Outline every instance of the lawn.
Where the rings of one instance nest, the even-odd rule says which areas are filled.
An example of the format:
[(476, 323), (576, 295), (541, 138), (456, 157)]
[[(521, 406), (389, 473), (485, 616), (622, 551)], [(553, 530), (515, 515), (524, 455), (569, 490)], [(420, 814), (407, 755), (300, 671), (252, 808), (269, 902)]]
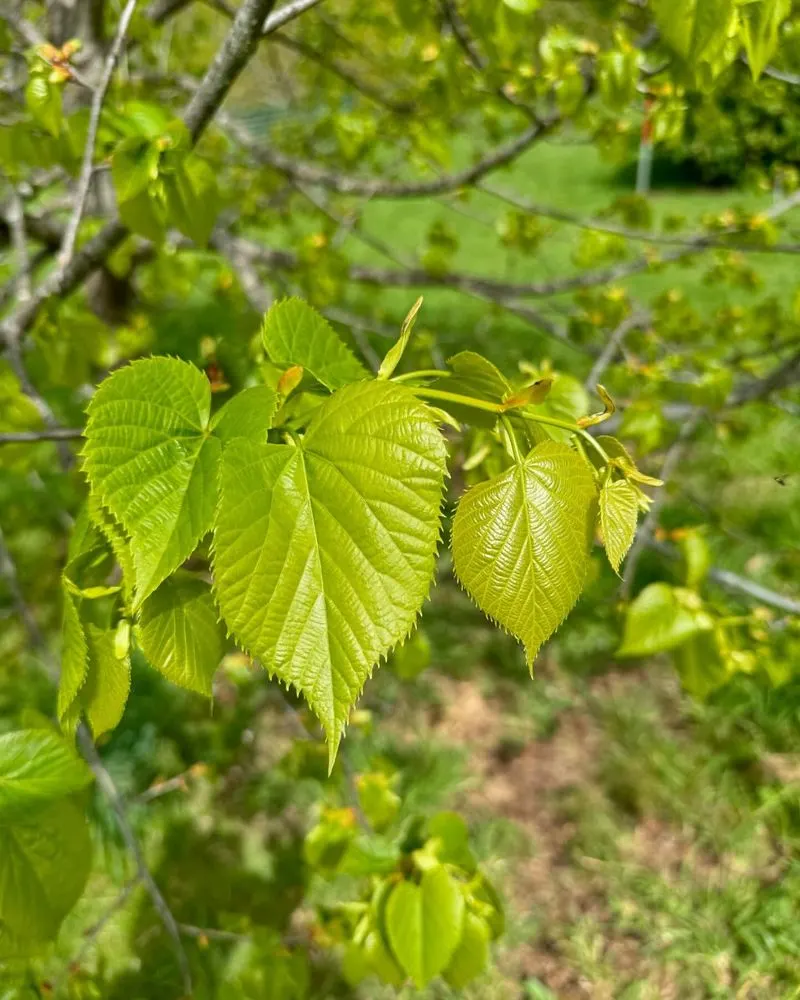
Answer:
[[(389, 244), (404, 262), (417, 263), (431, 226), (443, 222), (459, 240), (452, 262), (453, 271), (520, 281), (545, 281), (577, 272), (572, 258), (584, 231), (568, 224), (546, 223), (550, 233), (537, 250), (527, 257), (502, 245), (495, 224), (508, 208), (480, 190), (463, 200), (456, 196), (437, 199), (372, 200), (365, 208), (361, 230), (368, 236)], [(504, 171), (490, 177), (488, 184), (521, 196), (587, 216), (602, 213), (617, 197), (632, 193), (616, 165), (603, 160), (594, 146), (578, 141), (556, 140), (538, 144)], [(435, 332), (445, 351), (463, 344), (465, 333), (488, 347), (499, 360), (550, 354), (579, 372), (588, 371), (590, 361), (486, 303), (455, 292), (422, 289), (426, 300), (422, 321)], [(703, 280), (714, 256), (709, 254), (690, 263), (676, 264), (619, 282), (646, 302), (667, 289), (679, 289), (697, 308), (711, 310), (726, 304), (754, 302), (753, 292), (727, 284), (710, 284)], [(720, 213), (733, 205), (748, 210), (765, 210), (772, 202), (772, 196), (718, 189), (655, 190), (650, 200), (657, 229), (670, 217), (682, 217), (686, 231), (694, 232), (704, 213)], [(796, 262), (792, 256), (753, 253), (749, 259), (762, 281), (759, 293), (783, 297), (796, 278)], [(415, 290), (365, 287), (353, 293), (353, 304), (362, 304), (395, 324), (416, 296)], [(390, 268), (398, 265), (350, 234), (340, 246), (352, 260)], [(569, 294), (531, 302), (548, 315), (558, 317), (570, 308)], [(278, 240), (293, 243), (298, 234), (282, 232)], [(454, 164), (465, 163), (464, 151), (455, 149)], [(794, 209), (794, 220), (800, 219), (800, 210)]]

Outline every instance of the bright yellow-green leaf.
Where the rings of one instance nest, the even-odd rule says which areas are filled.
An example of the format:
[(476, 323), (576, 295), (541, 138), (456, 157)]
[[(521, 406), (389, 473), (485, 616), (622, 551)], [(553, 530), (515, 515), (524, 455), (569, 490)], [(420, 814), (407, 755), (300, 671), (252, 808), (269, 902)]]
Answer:
[(622, 644), (616, 655), (627, 657), (645, 656), (672, 649), (684, 643), (694, 636), (713, 627), (713, 621), (705, 610), (698, 595), (687, 589), (674, 587), (659, 581), (646, 587), (631, 604), (627, 611)]
[(212, 680), (223, 654), (223, 635), (209, 585), (190, 573), (180, 571), (163, 583), (142, 605), (137, 632), (139, 645), (150, 663), (173, 683), (208, 697), (212, 695)]
[(270, 674), (301, 691), (326, 730), (332, 761), (350, 711), (377, 662), (410, 632), (430, 585), (439, 531), (439, 513), (446, 457), (444, 442), (428, 411), (405, 387), (385, 382), (363, 382), (339, 390), (318, 409), (300, 447), (233, 441), (225, 448), (214, 546), (215, 589), (224, 619), (241, 644), (262, 662)]
[(220, 442), (208, 433), (211, 398), (209, 383), (201, 371), (187, 363), (166, 357), (141, 360), (119, 370), (103, 382), (89, 405), (83, 466), (95, 495), (121, 525), (129, 537), (135, 571), (136, 599), (139, 606), (191, 553), (211, 527), (215, 505)]
[(403, 322), (399, 339), (388, 351), (379, 368), (377, 379), (382, 380), (390, 378), (400, 361), (409, 341), (417, 315), (422, 305), (423, 299), (419, 297)]
[(443, 975), (448, 984), (456, 990), (461, 990), (486, 969), (489, 960), (491, 932), (487, 922), (482, 918), (468, 911), (465, 917), (462, 938), (448, 966), (444, 971)]
[(82, 811), (67, 798), (28, 811), (25, 815), (7, 821), (0, 818), (0, 922), (21, 942), (42, 942), (54, 939), (62, 921), (82, 893), (91, 867), (92, 850), (87, 823)]
[(385, 915), (386, 931), (394, 956), (418, 988), (422, 988), (447, 967), (455, 952), (463, 933), (465, 902), (461, 888), (443, 866), (438, 865), (425, 872), (418, 886), (408, 881), (400, 882), (393, 890), (387, 902)]
[(12, 732), (0, 736), (0, 824), (11, 815), (18, 815), (46, 802), (65, 797), (79, 791), (91, 782), (92, 776), (86, 764), (75, 753), (68, 743), (54, 732), (46, 729), (37, 729)]
[(601, 489), (599, 499), (600, 531), (609, 561), (617, 574), (622, 562), (634, 539), (636, 530), (639, 506), (639, 493), (626, 479), (613, 481), (609, 480)]
[(532, 664), (541, 645), (557, 629), (579, 597), (584, 584), (596, 497), (593, 473), (585, 460), (565, 444), (549, 441), (537, 445), (528, 456), (501, 475), (470, 489), (461, 499), (453, 524), (453, 551), (456, 575), (483, 611), (524, 643), (528, 664)]
[(222, 407), (214, 417), (210, 425), (216, 437), (225, 443), (236, 437), (246, 437), (258, 442), (266, 441), (268, 431), (271, 426), (278, 404), (277, 394), (268, 386), (253, 386), (238, 393)]
[(792, 5), (790, 0), (761, 0), (743, 6), (740, 12), (740, 36), (746, 53), (749, 66), (754, 80), (759, 78), (777, 49), (779, 40), (779, 30), (782, 23), (790, 14)]
[(264, 346), (272, 362), (278, 365), (299, 365), (308, 371), (321, 383), (331, 390), (336, 390), (350, 383), (365, 379), (369, 374), (335, 332), (326, 319), (304, 301), (296, 298), (290, 298), (274, 304), (265, 316), (262, 332)]

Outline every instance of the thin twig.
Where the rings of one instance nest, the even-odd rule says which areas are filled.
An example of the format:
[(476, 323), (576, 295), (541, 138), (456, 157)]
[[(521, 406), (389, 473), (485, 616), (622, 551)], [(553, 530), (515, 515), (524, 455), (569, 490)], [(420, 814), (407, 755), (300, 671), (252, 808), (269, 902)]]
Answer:
[(0, 432), (0, 446), (7, 444), (34, 443), (49, 441), (65, 441), (80, 438), (83, 434), (82, 429), (72, 428), (51, 427), (43, 430), (34, 431)]
[(212, 940), (229, 943), (239, 943), (251, 940), (251, 936), (239, 933), (216, 929), (200, 927), (188, 924), (178, 924), (178, 929), (181, 934), (192, 938)]
[(17, 295), (20, 301), (28, 301), (31, 297), (31, 265), (28, 250), (24, 206), (20, 195), (15, 185), (10, 183), (10, 195), (6, 215), (11, 235), (11, 240), (16, 259), (17, 273)]
[(265, 20), (262, 31), (262, 36), (266, 36), (276, 31), (292, 21), (306, 11), (318, 5), (323, 0), (291, 0), (293, 1), (272, 12)]
[[(786, 613), (794, 615), (800, 615), (800, 600), (781, 594), (731, 571), (713, 567), (709, 571), (709, 579), (720, 586), (731, 592), (743, 594), (747, 597)], [(677, 559), (682, 558), (679, 550), (675, 546), (651, 538), (647, 543), (648, 547), (671, 559)]]
[(128, 0), (120, 18), (113, 42), (105, 61), (100, 81), (94, 91), (90, 112), (89, 122), (81, 169), (76, 190), (74, 208), (66, 227), (58, 261), (59, 270), (63, 272), (71, 261), (92, 178), (94, 153), (103, 105), (125, 37), (138, 0)]
[(186, 994), (191, 996), (192, 990), (191, 972), (181, 938), (179, 927), (148, 867), (139, 841), (128, 818), (125, 804), (111, 776), (103, 764), (88, 730), (82, 723), (77, 730), (77, 741), (84, 758), (94, 775), (98, 786), (114, 811), (119, 829), (126, 846), (134, 861), (139, 880), (147, 892), (162, 923), (172, 941)]
[(606, 370), (614, 361), (627, 335), (635, 329), (643, 326), (649, 322), (650, 317), (648, 311), (636, 311), (621, 321), (611, 335), (592, 368), (585, 382), (585, 388), (591, 392), (601, 380)]

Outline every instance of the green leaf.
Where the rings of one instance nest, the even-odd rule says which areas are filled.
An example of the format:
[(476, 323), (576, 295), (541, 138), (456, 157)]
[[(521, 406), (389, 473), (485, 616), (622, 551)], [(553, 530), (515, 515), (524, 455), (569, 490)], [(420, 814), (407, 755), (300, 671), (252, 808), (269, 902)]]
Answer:
[(0, 921), (21, 941), (47, 941), (55, 938), (62, 920), (77, 901), (84, 889), (91, 867), (92, 847), (86, 820), (81, 810), (68, 798), (40, 807), (10, 821), (0, 818)]
[(711, 629), (695, 633), (675, 650), (675, 663), (683, 688), (694, 697), (702, 700), (729, 680), (730, 674), (728, 667), (721, 653), (716, 632)]
[(159, 148), (155, 143), (142, 137), (130, 137), (122, 140), (116, 147), (111, 160), (111, 174), (118, 204), (122, 204), (148, 191), (149, 184), (158, 177)]
[[(472, 397), (500, 404), (512, 390), (512, 386), (501, 372), (487, 359), (474, 351), (463, 351), (448, 359), (448, 364), (454, 374), (449, 377), (435, 380), (430, 387)], [(497, 420), (497, 414), (492, 413), (447, 400), (438, 401), (444, 410), (460, 421), (474, 426), (490, 428), (494, 426)]]
[[(580, 381), (567, 374), (557, 373), (553, 379), (550, 390), (544, 400), (535, 407), (535, 414), (573, 422), (587, 413), (590, 403), (588, 395)], [(572, 433), (568, 430), (549, 426), (546, 431), (553, 439), (567, 443)]]
[(423, 301), (422, 297), (419, 297), (402, 324), (399, 340), (389, 349), (381, 364), (377, 376), (378, 380), (384, 380), (390, 378), (403, 356), (412, 332), (416, 318)]
[(54, 137), (59, 135), (63, 119), (62, 94), (60, 86), (49, 81), (45, 75), (36, 74), (30, 77), (25, 90), (25, 98), (26, 106), (34, 119), (38, 124)]
[(88, 647), (78, 609), (79, 598), (72, 594), (64, 583), (62, 591), (64, 605), (63, 612), (61, 666), (57, 699), (57, 714), (59, 721), (63, 720), (77, 697), (86, 679), (88, 671)]
[(141, 360), (119, 370), (103, 382), (89, 405), (83, 465), (93, 491), (128, 534), (135, 572), (136, 597), (138, 606), (187, 558), (211, 527), (214, 514), (220, 442), (207, 434), (210, 410), (210, 387), (203, 373), (191, 365), (168, 357)]
[(364, 953), (371, 968), (377, 976), (387, 984), (397, 987), (403, 986), (404, 975), (402, 971), (391, 954), (386, 947), (379, 932), (375, 929), (367, 935), (364, 944)]
[(610, 563), (617, 573), (633, 541), (636, 530), (639, 506), (639, 495), (635, 487), (624, 479), (614, 481), (608, 480), (601, 489), (599, 499), (600, 528), (604, 546)]
[(223, 635), (209, 586), (202, 580), (186, 572), (180, 571), (163, 583), (142, 605), (137, 632), (139, 645), (150, 663), (173, 683), (208, 697), (212, 696), (212, 681), (223, 654)]
[(172, 173), (163, 175), (169, 221), (199, 246), (206, 246), (216, 221), (220, 206), (220, 201), (215, 176), (210, 166), (199, 157), (190, 155), (177, 165)]
[(427, 832), (428, 836), (437, 840), (436, 856), (443, 863), (454, 864), (471, 874), (476, 870), (476, 862), (469, 843), (469, 831), (464, 819), (457, 813), (449, 811), (443, 811), (433, 816), (428, 823)]
[(747, 4), (740, 12), (740, 36), (747, 55), (748, 63), (754, 80), (758, 80), (777, 49), (779, 40), (779, 30), (782, 23), (791, 13), (791, 0), (760, 0), (760, 2)]
[(622, 644), (616, 654), (625, 657), (645, 656), (672, 649), (682, 644), (698, 633), (713, 627), (712, 619), (703, 609), (702, 601), (694, 592), (681, 588), (675, 588), (665, 583), (657, 582), (646, 587), (631, 604), (627, 611)]
[(214, 433), (224, 444), (237, 437), (245, 437), (257, 442), (265, 442), (278, 406), (278, 398), (274, 390), (266, 386), (255, 386), (238, 393), (223, 406), (212, 419), (211, 428)]
[(688, 530), (680, 539), (679, 546), (683, 555), (686, 568), (685, 579), (685, 586), (691, 590), (696, 590), (703, 584), (711, 566), (711, 552), (701, 529)]
[(88, 785), (92, 779), (90, 770), (69, 745), (54, 732), (44, 729), (13, 732), (0, 736), (0, 823), (11, 814), (28, 811), (31, 807), (76, 793)]
[(526, 458), (510, 467), (505, 473), (470, 489), (460, 501), (453, 525), (452, 539), (455, 573), (481, 609), (525, 644), (527, 661), (531, 667), (541, 644), (558, 628), (581, 594), (586, 573), (596, 493), (592, 472), (586, 461), (566, 445), (549, 441), (537, 445)]
[(270, 674), (301, 691), (327, 732), (332, 762), (350, 711), (377, 662), (411, 630), (429, 587), (436, 551), (446, 453), (443, 440), (428, 411), (407, 388), (389, 383), (366, 382), (346, 387), (325, 401), (314, 417), (300, 447), (234, 440), (225, 448), (214, 548), (215, 589), (224, 620), (243, 646), (262, 661)]
[(166, 233), (166, 215), (164, 206), (158, 197), (146, 190), (124, 201), (119, 203), (118, 208), (120, 219), (131, 232), (141, 235), (157, 244), (162, 244)]
[(272, 362), (278, 365), (298, 365), (309, 371), (319, 382), (334, 391), (348, 384), (365, 379), (368, 374), (366, 370), (341, 340), (327, 321), (302, 299), (290, 298), (274, 304), (266, 315), (262, 329), (263, 344)]
[(387, 902), (385, 920), (389, 942), (396, 959), (418, 988), (422, 988), (447, 967), (455, 952), (463, 933), (465, 901), (460, 887), (441, 865), (425, 871), (419, 886), (405, 880), (395, 887)]
[(538, 10), (541, 4), (541, 0), (503, 0), (506, 6), (515, 11), (522, 14), (530, 14)]
[(116, 643), (117, 629), (103, 629), (89, 623), (84, 628), (88, 651), (88, 667), (85, 682), (79, 693), (77, 701), (66, 715), (72, 727), (78, 705), (96, 739), (117, 727), (122, 717), (130, 690), (130, 662), (127, 650), (119, 657)]
[(462, 938), (448, 966), (443, 973), (444, 978), (451, 987), (459, 991), (484, 972), (489, 962), (491, 931), (486, 921), (473, 913), (468, 912), (465, 917)]

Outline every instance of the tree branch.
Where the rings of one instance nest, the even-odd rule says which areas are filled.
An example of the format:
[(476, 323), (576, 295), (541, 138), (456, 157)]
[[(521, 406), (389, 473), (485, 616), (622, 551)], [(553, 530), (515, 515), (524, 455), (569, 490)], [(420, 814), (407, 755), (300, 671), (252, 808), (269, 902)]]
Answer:
[(51, 427), (43, 430), (34, 431), (0, 432), (0, 445), (8, 444), (33, 443), (48, 441), (64, 441), (76, 439), (82, 437), (83, 431), (78, 429)]
[[(186, 109), (183, 119), (190, 131), (193, 143), (197, 141), (257, 46), (263, 24), (274, 4), (274, 0), (244, 0), (222, 46)], [(29, 302), (20, 304), (5, 319), (0, 330), (7, 344), (18, 340), (34, 321), (44, 304), (52, 298), (65, 296), (81, 284), (123, 240), (129, 232), (119, 220), (114, 220), (77, 252), (62, 273), (56, 272), (40, 283)]]
[(400, 101), (388, 96), (376, 87), (356, 76), (346, 67), (318, 51), (303, 41), (278, 32), (273, 39), (276, 43), (305, 57), (315, 62), (328, 72), (337, 76), (374, 103), (396, 114), (404, 115), (414, 111), (414, 101)]
[(787, 388), (800, 380), (800, 351), (797, 351), (778, 365), (769, 373), (765, 377), (749, 382), (733, 393), (727, 404), (734, 406), (763, 399), (776, 391)]
[(104, 101), (121, 51), (126, 34), (138, 0), (128, 0), (120, 18), (115, 36), (104, 64), (100, 80), (93, 93), (87, 135), (75, 196), (74, 207), (65, 230), (58, 261), (58, 268), (62, 273), (69, 264), (74, 253), (78, 233), (90, 187), (93, 173), (94, 150)]
[(645, 326), (650, 320), (650, 315), (648, 311), (642, 310), (633, 313), (621, 321), (612, 333), (586, 379), (585, 388), (591, 392), (601, 380), (606, 370), (614, 361), (627, 335), (635, 329)]
[(172, 941), (182, 978), (184, 990), (188, 997), (192, 992), (191, 972), (176, 920), (149, 870), (137, 837), (128, 819), (125, 805), (111, 776), (105, 767), (85, 726), (80, 723), (77, 733), (77, 741), (83, 756), (95, 777), (98, 787), (106, 798), (114, 811), (119, 829), (127, 848), (133, 859), (139, 880), (146, 890), (161, 921)]
[(28, 251), (25, 216), (23, 202), (15, 185), (9, 181), (10, 187), (9, 203), (6, 210), (6, 218), (10, 230), (11, 240), (16, 260), (17, 272), (17, 295), (20, 301), (25, 302), (31, 298), (31, 265)]
[[(637, 229), (616, 224), (603, 219), (582, 216), (564, 209), (524, 199), (512, 193), (479, 182), (476, 187), (523, 213), (550, 219), (585, 229), (619, 236), (633, 241), (682, 247), (691, 252), (714, 248), (756, 253), (800, 254), (800, 243), (778, 243), (767, 245), (731, 242), (727, 237), (739, 235), (747, 231), (744, 227), (732, 226), (725, 229), (718, 234), (698, 233), (681, 235)], [(775, 203), (761, 214), (767, 219), (774, 220), (800, 204), (800, 190)], [(668, 259), (677, 259), (682, 255), (678, 254)]]
[(262, 32), (262, 36), (268, 36), (292, 21), (306, 11), (318, 5), (323, 0), (293, 0), (270, 14), (265, 21)]
[(230, 88), (257, 49), (263, 25), (274, 7), (275, 0), (246, 0), (239, 9), (227, 35), (200, 85), (185, 110), (183, 119), (195, 144), (217, 111)]
[(491, 151), (469, 168), (428, 181), (393, 182), (375, 178), (360, 178), (341, 174), (307, 162), (296, 160), (279, 151), (263, 147), (252, 138), (244, 127), (237, 125), (235, 129), (235, 139), (261, 163), (271, 167), (294, 181), (322, 186), (338, 193), (373, 198), (399, 199), (439, 195), (473, 185), (484, 176), (513, 162), (519, 155), (552, 130), (561, 119), (554, 117), (531, 126), (513, 140)]

